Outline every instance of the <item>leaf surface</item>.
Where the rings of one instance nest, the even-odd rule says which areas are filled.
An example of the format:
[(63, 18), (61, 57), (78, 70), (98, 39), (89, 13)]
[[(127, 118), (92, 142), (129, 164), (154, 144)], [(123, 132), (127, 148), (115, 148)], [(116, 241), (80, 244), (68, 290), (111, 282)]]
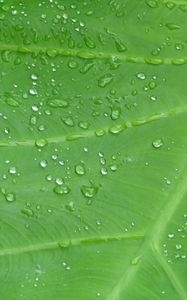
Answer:
[(186, 238), (187, 224), (187, 141), (186, 137), (187, 115), (186, 95), (187, 59), (187, 1), (132, 0), (40, 1), (0, 0), (0, 58), (1, 68), (0, 85), (0, 166), (1, 170), (0, 185), (1, 190), (0, 199), (0, 297), (5, 300), (42, 300), (46, 299), (83, 300), (142, 300), (150, 299), (187, 300), (187, 295), (187, 242)]

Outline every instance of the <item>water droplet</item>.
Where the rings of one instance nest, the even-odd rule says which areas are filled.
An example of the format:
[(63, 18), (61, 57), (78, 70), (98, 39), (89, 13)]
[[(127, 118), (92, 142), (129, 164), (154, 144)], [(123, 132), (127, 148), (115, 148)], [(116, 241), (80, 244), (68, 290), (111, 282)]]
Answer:
[(38, 94), (38, 93), (36, 89), (30, 89), (29, 92), (30, 95), (34, 96)]
[(146, 77), (144, 73), (142, 72), (138, 73), (137, 72), (136, 77), (139, 79), (144, 80)]
[(16, 174), (17, 170), (16, 171), (16, 167), (13, 167), (9, 168), (9, 173), (12, 174)]
[(121, 114), (121, 109), (118, 107), (119, 108), (115, 107), (117, 108), (112, 108), (111, 113), (111, 119), (114, 120), (120, 119), (119, 118)]
[(112, 82), (113, 78), (112, 74), (105, 74), (105, 75), (101, 77), (98, 81), (99, 88), (100, 87), (102, 87), (103, 88)]
[(68, 63), (69, 68), (74, 69), (76, 69), (78, 65), (78, 63), (76, 61), (70, 60)]
[(32, 74), (31, 77), (32, 80), (36, 81), (38, 78), (39, 77), (35, 74)]
[(95, 130), (95, 135), (99, 137), (103, 136), (105, 133), (105, 131), (101, 128), (99, 128)]
[(117, 134), (121, 132), (126, 128), (126, 124), (124, 123), (122, 124), (117, 124), (113, 126), (109, 129), (109, 132), (113, 134)]
[(63, 179), (59, 177), (57, 177), (55, 181), (57, 185), (62, 185), (63, 183)]
[(65, 185), (60, 185), (62, 186), (57, 186), (54, 188), (54, 192), (59, 195), (65, 195), (69, 193), (70, 192), (70, 188), (69, 187)]
[(49, 100), (47, 103), (47, 105), (53, 108), (66, 108), (68, 106), (68, 102), (66, 100), (60, 99), (52, 99), (54, 100)]
[(84, 185), (81, 187), (81, 191), (83, 195), (87, 198), (92, 198), (96, 195), (98, 191), (98, 187), (97, 187), (93, 185), (88, 186)]
[(84, 165), (79, 165), (81, 164), (75, 166), (75, 171), (77, 175), (84, 175), (86, 173)]
[(152, 143), (153, 147), (157, 149), (162, 147), (163, 146), (163, 142), (162, 139), (156, 139), (158, 140), (154, 140)]
[(155, 0), (147, 0), (146, 2), (149, 7), (154, 8), (158, 7), (158, 2)]
[(74, 202), (72, 201), (71, 201), (65, 205), (65, 207), (68, 211), (73, 212), (75, 210), (74, 206)]
[(102, 175), (107, 175), (108, 173), (108, 172), (107, 168), (103, 167), (102, 167), (100, 171)]
[(21, 209), (21, 213), (29, 217), (33, 217), (34, 215), (34, 213), (32, 209), (27, 207), (28, 208), (25, 208)]
[(15, 193), (7, 193), (6, 192), (5, 197), (8, 202), (12, 202), (16, 200), (16, 196)]
[(115, 164), (114, 164), (110, 165), (111, 172), (112, 170), (113, 172), (117, 171), (117, 165)]
[(172, 9), (176, 6), (175, 5), (173, 2), (167, 2), (166, 5), (167, 8)]
[(47, 145), (47, 143), (48, 143), (46, 139), (44, 139), (40, 138), (42, 139), (37, 139), (35, 142), (36, 146), (39, 147), (43, 148), (43, 147)]
[(46, 168), (47, 166), (47, 161), (46, 160), (42, 160), (40, 161), (40, 165), (42, 168)]
[(149, 88), (152, 89), (154, 89), (156, 87), (156, 83), (153, 81), (152, 80), (149, 84)]
[(63, 121), (65, 125), (72, 127), (74, 126), (74, 122), (72, 118), (70, 117), (63, 117), (62, 120)]
[(116, 48), (118, 52), (123, 52), (127, 50), (126, 46), (124, 44), (120, 39), (116, 39), (115, 42)]
[(169, 233), (168, 236), (169, 240), (170, 239), (174, 238), (174, 234), (173, 233)]
[(84, 37), (84, 41), (86, 46), (89, 48), (93, 49), (96, 48), (96, 44), (94, 42), (91, 38), (87, 36), (88, 37)]
[(89, 125), (89, 123), (85, 121), (82, 121), (78, 123), (78, 126), (82, 129), (88, 129)]
[(19, 106), (19, 102), (18, 101), (14, 99), (9, 97), (9, 98), (6, 99), (6, 103), (10, 106), (14, 107), (18, 107)]
[(80, 73), (85, 74), (94, 66), (94, 63), (87, 63), (83, 65), (80, 69)]
[(35, 116), (31, 116), (30, 121), (31, 126), (32, 125), (36, 125), (37, 121), (37, 117)]
[(183, 247), (182, 246), (181, 244), (176, 244), (176, 249), (179, 250)]
[(172, 23), (168, 23), (164, 25), (170, 30), (173, 30), (180, 29), (180, 26), (176, 24)]

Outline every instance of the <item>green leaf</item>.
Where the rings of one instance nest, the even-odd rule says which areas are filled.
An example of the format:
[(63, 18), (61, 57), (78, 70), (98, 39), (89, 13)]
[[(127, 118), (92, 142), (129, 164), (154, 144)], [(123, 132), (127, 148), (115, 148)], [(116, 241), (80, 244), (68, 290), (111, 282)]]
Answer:
[(157, 300), (187, 300), (186, 274), (187, 250), (187, 102), (186, 98), (187, 92), (187, 1), (141, 0), (34, 1), (18, 0), (0, 0), (0, 61), (1, 65), (0, 90), (0, 253), (0, 295), (2, 300), (42, 300), (46, 299), (67, 300)]

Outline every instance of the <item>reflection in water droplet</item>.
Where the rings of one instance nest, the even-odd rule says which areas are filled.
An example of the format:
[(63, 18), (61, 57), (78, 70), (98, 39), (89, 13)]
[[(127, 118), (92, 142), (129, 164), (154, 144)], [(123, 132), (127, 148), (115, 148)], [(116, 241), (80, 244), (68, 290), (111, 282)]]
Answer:
[(163, 142), (162, 139), (158, 139), (152, 142), (153, 147), (157, 149), (163, 146)]

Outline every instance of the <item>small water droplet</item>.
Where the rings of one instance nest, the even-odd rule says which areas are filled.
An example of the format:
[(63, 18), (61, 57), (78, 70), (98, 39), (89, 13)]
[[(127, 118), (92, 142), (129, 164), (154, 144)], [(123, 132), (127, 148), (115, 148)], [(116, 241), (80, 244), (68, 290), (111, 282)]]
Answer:
[(98, 187), (97, 187), (93, 185), (88, 186), (84, 185), (81, 187), (81, 191), (83, 195), (87, 198), (92, 198), (96, 195), (98, 191)]
[(85, 168), (84, 165), (80, 164), (82, 165), (78, 164), (80, 165), (76, 165), (75, 167), (75, 171), (77, 175), (83, 175), (87, 172), (85, 172)]
[(96, 44), (95, 43), (90, 37), (86, 36), (85, 38), (84, 36), (84, 41), (86, 46), (91, 49), (92, 49), (96, 48)]
[(63, 121), (65, 125), (72, 127), (74, 126), (74, 122), (72, 118), (73, 117), (63, 117), (62, 120)]
[(112, 82), (113, 78), (112, 74), (105, 74), (105, 75), (101, 77), (98, 81), (99, 88), (100, 87), (102, 87), (103, 88)]
[(176, 249), (179, 250), (183, 247), (182, 246), (181, 244), (176, 244)]
[(127, 49), (123, 42), (119, 39), (116, 39), (115, 42), (116, 48), (118, 52), (125, 52)]
[(47, 161), (46, 160), (42, 160), (40, 161), (40, 165), (42, 168), (46, 168), (47, 166)]
[(12, 167), (10, 168), (9, 169), (9, 173), (12, 174), (16, 174), (17, 172), (16, 167)]
[(5, 197), (8, 202), (12, 202), (16, 200), (16, 196), (15, 193), (14, 193), (10, 192), (12, 193), (7, 193), (6, 192)]
[(36, 146), (39, 147), (43, 148), (43, 147), (47, 145), (47, 143), (48, 143), (46, 139), (45, 139), (39, 138), (41, 139), (37, 139), (35, 142)]
[(47, 105), (53, 108), (66, 108), (68, 106), (68, 102), (66, 100), (60, 99), (51, 99), (53, 100), (49, 100), (47, 103)]
[(157, 149), (162, 147), (163, 146), (163, 142), (162, 139), (157, 139), (152, 142), (153, 147)]
[(144, 80), (146, 77), (144, 73), (142, 72), (138, 73), (136, 75), (138, 79)]
[(70, 192), (70, 188), (68, 186), (64, 185), (59, 185), (61, 186), (57, 186), (54, 188), (54, 192), (59, 195), (65, 195), (69, 193)]

